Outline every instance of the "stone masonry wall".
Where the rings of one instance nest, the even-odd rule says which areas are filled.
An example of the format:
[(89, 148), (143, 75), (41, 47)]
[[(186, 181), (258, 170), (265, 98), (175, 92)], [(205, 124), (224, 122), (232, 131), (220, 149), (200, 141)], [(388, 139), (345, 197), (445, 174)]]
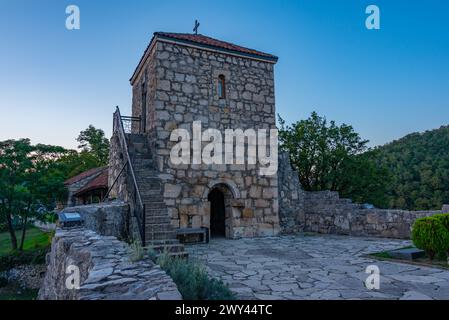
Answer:
[(113, 236), (123, 240), (129, 237), (129, 207), (127, 203), (121, 201), (115, 200), (116, 201), (94, 204), (66, 208), (60, 212), (75, 213), (73, 212), (79, 213), (83, 220), (83, 224), (86, 228), (94, 231), (101, 235), (108, 236)]
[[(93, 231), (82, 228), (64, 230), (58, 228), (52, 243), (51, 251), (47, 257), (48, 263), (46, 275), (38, 296), (38, 300), (173, 300), (178, 300), (182, 298), (171, 278), (158, 266), (149, 260), (134, 262), (130, 261), (130, 249), (126, 244), (111, 236), (101, 236)], [(68, 289), (66, 285), (66, 279), (72, 272), (66, 273), (68, 266), (78, 266), (80, 273), (80, 289)]]
[(126, 174), (120, 174), (126, 161), (125, 156), (122, 152), (120, 142), (116, 132), (113, 132), (113, 135), (110, 140), (109, 160), (108, 167), (108, 187), (111, 188), (109, 195), (108, 194), (109, 199), (119, 199), (124, 201), (128, 201), (127, 196), (128, 194), (126, 188)]
[(281, 152), (279, 155), (278, 168), (279, 202), (280, 224), (282, 233), (293, 233), (302, 231), (305, 218), (304, 206), (305, 194), (301, 187), (298, 175), (296, 171), (294, 171), (290, 163), (288, 152)]
[(358, 236), (370, 236), (405, 239), (410, 238), (411, 229), (415, 220), (422, 217), (434, 215), (449, 210), (419, 211), (414, 211), (387, 209), (366, 209), (361, 205), (352, 203), (350, 199), (341, 199), (337, 192), (325, 191), (321, 192), (307, 192), (305, 196), (305, 218), (303, 231), (307, 231), (323, 233), (342, 234)]
[[(278, 182), (277, 175), (267, 176), (259, 176), (258, 165), (172, 165), (169, 158), (170, 149), (176, 142), (169, 142), (172, 129), (185, 128), (191, 132), (192, 122), (199, 119), (202, 123), (202, 131), (208, 128), (216, 128), (224, 134), (224, 129), (275, 129), (275, 112), (273, 63), (263, 62), (158, 41), (153, 48), (149, 58), (133, 85), (133, 116), (139, 116), (141, 111), (143, 74), (147, 73), (147, 128), (151, 129), (148, 135), (155, 147), (155, 158), (162, 181), (165, 187), (164, 196), (174, 227), (210, 227), (210, 204), (207, 198), (209, 192), (217, 185), (228, 188), (233, 197), (227, 201), (227, 237), (233, 238), (270, 235), (279, 233), (278, 200)], [(226, 99), (219, 99), (216, 91), (218, 75), (223, 74), (226, 79)]]
[(312, 192), (303, 191), (300, 184), (297, 173), (291, 166), (287, 153), (281, 153), (279, 159), (279, 181), (280, 217), (282, 232), (287, 233), (300, 232), (315, 232), (329, 234), (339, 234), (355, 236), (368, 236), (406, 239), (410, 238), (410, 232), (415, 220), (419, 218), (449, 211), (449, 206), (445, 205), (442, 210), (428, 211), (418, 211), (371, 209), (365, 209), (362, 205), (353, 203), (350, 199), (342, 199), (337, 192), (328, 191)]

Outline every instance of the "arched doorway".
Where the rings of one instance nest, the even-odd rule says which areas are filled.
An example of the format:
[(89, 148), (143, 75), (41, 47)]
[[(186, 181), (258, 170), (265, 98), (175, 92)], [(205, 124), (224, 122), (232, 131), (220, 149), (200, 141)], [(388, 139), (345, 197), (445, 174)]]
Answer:
[(225, 197), (224, 193), (218, 188), (213, 188), (210, 192), (208, 196), (208, 200), (210, 203), (210, 237), (226, 237), (226, 216)]

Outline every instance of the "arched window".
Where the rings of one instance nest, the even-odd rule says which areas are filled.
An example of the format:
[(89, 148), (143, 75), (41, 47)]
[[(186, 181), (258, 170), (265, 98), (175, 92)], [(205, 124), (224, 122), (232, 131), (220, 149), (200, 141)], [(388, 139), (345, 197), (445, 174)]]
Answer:
[(218, 76), (218, 82), (217, 89), (218, 97), (221, 99), (225, 99), (226, 97), (226, 91), (225, 76), (221, 74), (221, 75)]

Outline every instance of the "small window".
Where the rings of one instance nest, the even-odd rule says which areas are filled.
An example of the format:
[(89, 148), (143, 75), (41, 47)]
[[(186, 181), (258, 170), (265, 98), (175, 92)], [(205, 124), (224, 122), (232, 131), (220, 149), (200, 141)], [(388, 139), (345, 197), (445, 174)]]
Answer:
[(218, 82), (217, 91), (219, 99), (225, 99), (226, 97), (226, 89), (225, 80), (225, 76), (221, 74), (221, 75), (218, 76)]

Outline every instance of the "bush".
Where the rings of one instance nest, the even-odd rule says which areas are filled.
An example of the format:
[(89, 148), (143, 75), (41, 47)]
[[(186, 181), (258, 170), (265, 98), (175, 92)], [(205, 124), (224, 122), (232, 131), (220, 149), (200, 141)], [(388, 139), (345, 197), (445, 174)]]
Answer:
[(20, 265), (39, 264), (44, 264), (45, 262), (46, 253), (48, 252), (48, 248), (41, 248), (39, 249), (23, 251), (16, 251), (4, 256), (0, 256), (0, 272), (8, 270)]
[(131, 262), (135, 262), (140, 261), (144, 259), (144, 249), (139, 241), (135, 240), (137, 241), (133, 241), (130, 245), (130, 260)]
[(449, 213), (444, 213), (446, 214), (438, 214), (431, 216), (438, 219), (449, 232)]
[(185, 300), (232, 300), (236, 299), (227, 286), (221, 281), (209, 277), (203, 267), (197, 263), (187, 261), (181, 258), (170, 257), (167, 253), (163, 253), (159, 257), (157, 261), (161, 268), (167, 272), (176, 284), (181, 294)]
[(426, 251), (427, 254), (432, 261), (436, 254), (441, 255), (445, 255), (449, 248), (449, 232), (442, 223), (439, 218), (435, 217), (424, 217), (416, 220), (413, 226), (412, 233), (412, 238), (413, 242), (416, 247)]

